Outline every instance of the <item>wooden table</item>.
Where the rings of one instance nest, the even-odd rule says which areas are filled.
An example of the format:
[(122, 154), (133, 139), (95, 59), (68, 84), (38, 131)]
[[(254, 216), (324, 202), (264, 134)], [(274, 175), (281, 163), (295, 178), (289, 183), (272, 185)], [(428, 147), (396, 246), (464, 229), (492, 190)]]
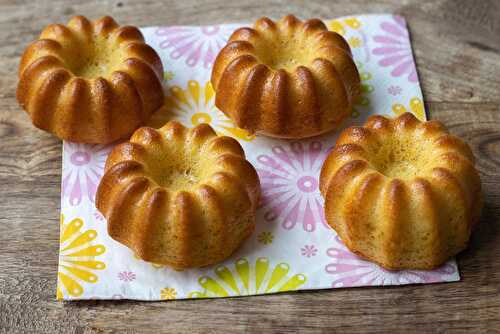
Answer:
[[(106, 332), (114, 330), (192, 332), (261, 332), (266, 329), (275, 332), (297, 331), (304, 332), (403, 332), (443, 331), (458, 332), (494, 332), (500, 330), (500, 19), (500, 1), (409, 1), (387, 0), (377, 4), (367, 0), (308, 1), (218, 0), (200, 3), (194, 0), (171, 1), (131, 0), (52, 1), (0, 0), (0, 331), (27, 332)], [(220, 22), (249, 21), (264, 15), (278, 17), (290, 12), (305, 17), (329, 18), (348, 14), (392, 12), (405, 16), (408, 21), (427, 107), (432, 118), (440, 120), (470, 144), (475, 154), (482, 179), (486, 202), (480, 226), (473, 236), (471, 247), (459, 256), (462, 282), (434, 285), (376, 288), (364, 288), (292, 293), (246, 298), (148, 303), (144, 302), (93, 301), (64, 303), (54, 301), (59, 231), (58, 219), (61, 170), (61, 140), (34, 128), (15, 100), (16, 74), (19, 58), (25, 46), (50, 22), (66, 22), (71, 15), (82, 14), (95, 18), (109, 13), (119, 21), (137, 25), (208, 24)]]

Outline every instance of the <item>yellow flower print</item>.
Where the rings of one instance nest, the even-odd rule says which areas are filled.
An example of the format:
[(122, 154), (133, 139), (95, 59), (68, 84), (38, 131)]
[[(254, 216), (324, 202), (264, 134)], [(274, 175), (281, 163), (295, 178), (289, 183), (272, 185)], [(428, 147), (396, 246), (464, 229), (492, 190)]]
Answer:
[(336, 32), (345, 38), (351, 49), (358, 59), (362, 59), (367, 62), (370, 60), (370, 49), (368, 46), (369, 40), (364, 32), (362, 28), (362, 23), (359, 19), (352, 17), (347, 18), (338, 19), (327, 22), (327, 25), (330, 30)]
[(60, 240), (59, 263), (57, 293), (57, 299), (61, 299), (65, 296), (77, 297), (82, 295), (84, 291), (82, 284), (94, 284), (98, 281), (98, 277), (93, 271), (102, 270), (106, 268), (105, 263), (94, 259), (103, 254), (107, 249), (101, 244), (94, 245), (93, 242), (97, 237), (97, 232), (94, 230), (83, 230), (84, 223), (82, 219), (76, 218), (67, 223), (64, 222), (64, 216), (61, 214), (60, 225)]
[[(421, 121), (425, 121), (426, 118), (425, 111), (423, 103), (421, 99), (417, 97), (414, 97), (410, 99), (409, 106), (410, 111)], [(392, 105), (392, 112), (396, 115), (398, 116), (408, 111), (408, 109), (403, 105), (398, 103)]]
[(173, 79), (174, 77), (174, 73), (171, 71), (167, 71), (165, 72), (164, 73), (164, 79), (165, 81), (169, 81)]
[(265, 244), (265, 245), (270, 244), (271, 244), (274, 238), (273, 234), (271, 232), (265, 231), (261, 233), (257, 236), (259, 242)]
[(361, 94), (358, 98), (354, 103), (354, 107), (351, 114), (352, 118), (356, 118), (360, 116), (359, 107), (366, 107), (370, 105), (370, 95), (374, 90), (374, 86), (369, 83), (372, 78), (372, 74), (363, 70), (363, 64), (356, 61), (356, 64), (360, 73), (361, 87)]
[(361, 24), (359, 20), (355, 18), (346, 18), (344, 19), (340, 19), (342, 20), (337, 19), (330, 21), (328, 24), (329, 29), (343, 36), (346, 34), (346, 28), (350, 29), (348, 28), (358, 30), (361, 26)]
[(253, 267), (246, 258), (239, 259), (234, 264), (234, 269), (232, 270), (226, 266), (218, 266), (214, 271), (215, 277), (207, 276), (202, 276), (197, 280), (203, 291), (193, 291), (187, 296), (190, 298), (201, 298), (222, 297), (268, 293), (288, 291), (296, 290), (300, 287), (305, 284), (307, 279), (305, 275), (301, 273), (290, 276), (290, 265), (286, 263), (280, 263), (272, 267), (268, 258), (262, 257), (257, 259)]
[(360, 47), (362, 44), (362, 42), (360, 38), (356, 37), (352, 37), (348, 39), (348, 45), (349, 43), (350, 47), (355, 48)]
[(171, 300), (176, 299), (177, 293), (175, 289), (174, 288), (166, 287), (160, 290), (160, 298), (163, 300)]
[(171, 119), (175, 119), (188, 126), (195, 126), (202, 123), (207, 123), (211, 125), (218, 134), (229, 135), (247, 141), (251, 141), (255, 137), (242, 129), (238, 128), (219, 110), (215, 106), (215, 93), (209, 81), (202, 88), (196, 80), (190, 80), (186, 89), (176, 86), (170, 87), (170, 94), (166, 97), (164, 106), (151, 117), (150, 125), (157, 128), (161, 126)]

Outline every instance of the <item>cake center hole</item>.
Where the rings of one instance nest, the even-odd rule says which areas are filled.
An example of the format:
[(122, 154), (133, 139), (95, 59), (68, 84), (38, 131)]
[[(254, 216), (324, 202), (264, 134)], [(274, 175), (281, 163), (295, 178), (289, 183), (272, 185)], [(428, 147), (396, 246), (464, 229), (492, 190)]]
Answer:
[(110, 46), (107, 39), (100, 37), (96, 37), (88, 43), (82, 43), (79, 54), (73, 55), (73, 63), (69, 66), (74, 75), (80, 77), (87, 79), (93, 79), (99, 77), (106, 77), (113, 72), (120, 61), (120, 58), (118, 54), (119, 50), (115, 45)]
[(212, 154), (196, 144), (193, 146), (187, 141), (176, 139), (169, 139), (159, 147), (151, 147), (144, 159), (144, 163), (152, 180), (159, 186), (164, 188), (172, 192), (176, 192), (185, 190), (189, 191), (197, 187), (204, 182), (213, 174), (213, 170), (218, 168), (216, 163), (214, 163)]
[(161, 186), (169, 189), (173, 191), (177, 191), (190, 189), (194, 185), (199, 182), (199, 177), (197, 172), (194, 167), (183, 166), (177, 165), (179, 166), (168, 166), (159, 171), (159, 172), (155, 178), (155, 181)]
[(428, 161), (422, 146), (418, 146), (408, 140), (400, 140), (394, 139), (386, 145), (381, 146), (373, 162), (378, 171), (387, 176), (392, 178), (409, 179), (417, 177), (427, 165)]
[(260, 50), (258, 57), (261, 61), (272, 69), (277, 70), (282, 69), (289, 72), (294, 71), (296, 67), (308, 65), (311, 61), (310, 57), (312, 45), (309, 45), (308, 41), (298, 37), (298, 33), (291, 36), (284, 36), (280, 37), (275, 40), (267, 40), (257, 49)]

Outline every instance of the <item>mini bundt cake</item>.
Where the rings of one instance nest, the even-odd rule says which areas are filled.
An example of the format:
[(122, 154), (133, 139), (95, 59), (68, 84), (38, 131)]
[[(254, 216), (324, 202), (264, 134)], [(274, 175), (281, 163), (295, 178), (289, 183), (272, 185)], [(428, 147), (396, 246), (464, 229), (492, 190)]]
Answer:
[(239, 143), (230, 137), (216, 135), (210, 125), (202, 124), (189, 130), (179, 123), (172, 121), (157, 130), (146, 127), (139, 128), (128, 142), (115, 146), (107, 160), (104, 175), (99, 185), (96, 197), (96, 206), (107, 219), (109, 235), (134, 251), (139, 258), (153, 263), (167, 265), (179, 270), (213, 264), (228, 258), (252, 232), (255, 225), (256, 210), (260, 194), (260, 184), (256, 171), (247, 160)]
[(313, 19), (302, 22), (292, 15), (287, 15), (276, 23), (265, 17), (257, 20), (253, 28), (240, 28), (232, 34), (227, 44), (218, 54), (212, 71), (211, 82), (216, 92), (216, 106), (228, 116), (237, 126), (250, 132), (274, 137), (289, 138), (303, 138), (318, 135), (334, 129), (350, 114), (353, 103), (360, 93), (360, 78), (349, 47), (341, 35), (327, 29), (323, 22), (318, 19)]
[(30, 116), (34, 125), (55, 135), (64, 140), (87, 143), (107, 143), (129, 136), (149, 119), (152, 113), (162, 105), (163, 101), (162, 77), (163, 71), (161, 60), (153, 49), (144, 43), (144, 38), (137, 28), (130, 26), (120, 26), (110, 17), (104, 17), (92, 23), (83, 16), (76, 16), (71, 19), (67, 25), (53, 24), (46, 27), (41, 34), (39, 39), (28, 46), (22, 57), (19, 69), (19, 82), (17, 90), (17, 99)]
[(482, 201), (480, 178), (474, 166), (474, 157), (468, 145), (458, 138), (449, 134), (442, 124), (436, 121), (421, 122), (410, 113), (406, 113), (393, 120), (380, 116), (372, 116), (363, 127), (350, 127), (341, 134), (334, 148), (323, 165), (320, 178), (320, 189), (325, 201), (325, 216), (327, 221), (351, 251), (392, 270), (407, 269), (431, 269), (443, 264), (446, 260), (466, 248), (472, 228), (479, 220)]

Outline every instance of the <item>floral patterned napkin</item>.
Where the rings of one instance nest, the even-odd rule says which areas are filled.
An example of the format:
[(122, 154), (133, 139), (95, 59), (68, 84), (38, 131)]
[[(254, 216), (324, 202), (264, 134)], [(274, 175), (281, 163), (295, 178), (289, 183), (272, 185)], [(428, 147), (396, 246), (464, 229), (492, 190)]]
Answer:
[[(107, 233), (105, 220), (95, 208), (94, 198), (106, 158), (112, 147), (64, 142), (61, 201), (61, 227), (57, 295), (58, 299), (124, 299), (155, 300), (252, 295), (294, 290), (457, 281), (459, 276), (454, 259), (435, 271), (387, 271), (372, 263), (362, 260), (347, 250), (331, 228), (326, 224), (323, 214), (323, 201), (318, 189), (318, 179), (321, 166), (329, 150), (335, 144), (336, 134), (298, 141), (288, 141), (252, 136), (234, 126), (214, 105), (214, 92), (209, 84), (210, 73), (216, 54), (239, 24), (200, 26), (149, 27), (141, 29), (147, 41), (158, 52), (164, 64), (167, 95), (165, 113), (157, 115), (153, 121), (158, 124), (170, 117), (190, 126), (205, 122), (210, 123), (218, 133), (235, 137), (242, 145), (250, 161), (256, 168), (261, 180), (263, 196), (255, 232), (235, 255), (220, 265), (180, 272), (136, 259), (129, 249), (111, 239)], [(422, 120), (426, 117), (407, 28), (403, 17), (387, 15), (361, 15), (324, 21), (328, 27), (344, 36), (352, 48), (362, 78), (362, 98), (353, 111), (347, 126), (363, 123), (370, 114), (397, 115), (409, 110)]]

